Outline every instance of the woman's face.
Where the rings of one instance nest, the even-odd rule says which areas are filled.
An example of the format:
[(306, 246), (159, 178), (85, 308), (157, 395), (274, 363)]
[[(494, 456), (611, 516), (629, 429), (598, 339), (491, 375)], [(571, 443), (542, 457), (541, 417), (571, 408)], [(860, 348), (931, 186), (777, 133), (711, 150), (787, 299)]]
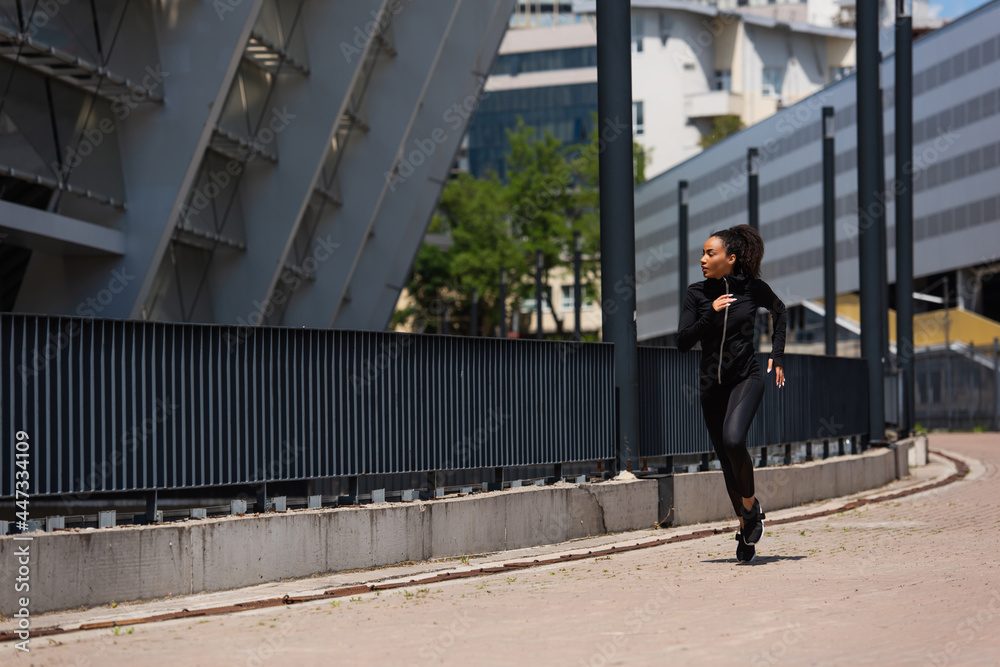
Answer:
[(703, 248), (703, 253), (700, 261), (703, 273), (706, 278), (720, 279), (724, 276), (731, 274), (736, 260), (735, 255), (726, 255), (725, 247), (721, 239), (713, 236), (706, 241)]

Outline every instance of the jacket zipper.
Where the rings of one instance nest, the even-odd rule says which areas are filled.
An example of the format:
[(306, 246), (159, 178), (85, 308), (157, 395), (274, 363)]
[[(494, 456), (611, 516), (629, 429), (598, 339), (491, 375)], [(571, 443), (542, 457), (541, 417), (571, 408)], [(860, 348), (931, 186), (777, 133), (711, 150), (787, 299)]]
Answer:
[[(720, 346), (717, 382), (721, 385), (721, 372), (724, 343), (726, 332), (726, 328), (728, 316), (728, 305), (724, 312), (724, 320), (722, 338), (720, 342)], [(724, 276), (725, 291), (728, 295), (728, 281)]]

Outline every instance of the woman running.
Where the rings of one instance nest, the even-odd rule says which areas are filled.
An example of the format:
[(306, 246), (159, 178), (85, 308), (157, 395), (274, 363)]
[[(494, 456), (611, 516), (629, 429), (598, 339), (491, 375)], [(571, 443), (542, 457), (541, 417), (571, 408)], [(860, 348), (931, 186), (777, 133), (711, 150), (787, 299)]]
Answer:
[(688, 287), (679, 322), (676, 345), (682, 352), (690, 350), (696, 342), (701, 342), (700, 398), (709, 435), (723, 472), (728, 494), (740, 523), (740, 532), (736, 534), (738, 562), (749, 562), (755, 558), (755, 545), (762, 536), (764, 514), (754, 492), (753, 463), (746, 446), (746, 437), (763, 395), (764, 383), (753, 345), (755, 319), (758, 307), (768, 308), (773, 317), (772, 349), (766, 372), (774, 371), (777, 388), (784, 386), (783, 357), (786, 327), (786, 307), (759, 275), (765, 246), (758, 232), (748, 225), (738, 226), (714, 233), (704, 244), (701, 265), (705, 279)]

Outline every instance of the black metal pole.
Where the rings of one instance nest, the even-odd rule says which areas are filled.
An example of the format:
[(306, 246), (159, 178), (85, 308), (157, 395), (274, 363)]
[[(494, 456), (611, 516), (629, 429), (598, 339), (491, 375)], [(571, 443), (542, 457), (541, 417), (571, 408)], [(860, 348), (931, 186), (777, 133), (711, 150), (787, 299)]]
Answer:
[(688, 180), (680, 180), (678, 188), (678, 202), (679, 206), (678, 215), (678, 302), (679, 306), (683, 305), (688, 285), (689, 274), (688, 263), (688, 207), (689, 185)]
[(618, 471), (626, 471), (630, 460), (636, 459), (637, 407), (637, 350), (635, 278), (635, 239), (633, 181), (631, 59), (631, 2), (597, 2), (598, 110), (600, 134), (602, 141), (599, 162), (602, 312), (604, 340), (614, 343), (615, 375), (619, 410)]
[(944, 392), (946, 396), (946, 422), (949, 432), (952, 427), (952, 373), (950, 335), (950, 314), (949, 310), (950, 300), (950, 296), (949, 292), (950, 288), (948, 275), (945, 275), (943, 282), (944, 289), (943, 298), (944, 311), (945, 349), (945, 379)]
[(581, 279), (582, 257), (582, 246), (581, 235), (579, 231), (574, 231), (574, 339), (578, 341), (582, 340), (582, 284)]
[(994, 338), (994, 362), (993, 366), (994, 374), (994, 420), (993, 431), (1000, 431), (1000, 338)]
[(479, 335), (478, 318), (478, 292), (476, 288), (473, 287), (471, 297), (471, 309), (470, 336), (475, 337)]
[(748, 172), (748, 224), (758, 232), (760, 228), (759, 223), (759, 185), (758, 180), (759, 152), (757, 147), (751, 147), (747, 149)]
[(902, 372), (902, 410), (900, 428), (901, 437), (906, 437), (912, 433), (915, 421), (915, 383), (913, 329), (914, 308), (912, 295), (914, 290), (913, 229), (913, 178), (912, 171), (913, 141), (913, 116), (912, 17), (906, 10), (906, 0), (897, 0), (897, 18), (895, 40), (895, 138), (896, 220), (896, 243), (895, 247), (896, 267), (896, 307), (897, 311), (896, 330), (897, 352)]
[[(748, 211), (748, 224), (754, 229), (759, 231), (759, 162), (758, 158), (759, 152), (756, 147), (750, 147), (747, 151), (748, 191), (747, 207)], [(759, 351), (760, 335), (760, 319), (759, 312), (755, 312), (754, 320), (753, 347), (755, 351)]]
[(500, 338), (507, 338), (506, 315), (506, 302), (507, 296), (506, 292), (507, 284), (506, 272), (505, 267), (501, 266), (500, 271), (499, 300)]
[(879, 252), (880, 248), (877, 209), (881, 204), (878, 200), (878, 142), (879, 46), (878, 41), (879, 19), (879, 4), (874, 2), (858, 2), (857, 7), (857, 73), (856, 77), (857, 87), (858, 213), (861, 351), (868, 364), (869, 412), (869, 442), (883, 442), (885, 433), (883, 367), (881, 343), (882, 288), (879, 282), (880, 273)]
[(829, 356), (836, 356), (837, 352), (836, 339), (837, 335), (836, 322), (836, 245), (835, 222), (835, 136), (834, 107), (827, 106), (822, 109), (823, 143), (822, 147), (823, 165), (823, 232), (824, 266), (825, 354)]
[(543, 314), (542, 279), (543, 264), (544, 258), (541, 250), (536, 250), (535, 282), (536, 304), (536, 339), (542, 340), (544, 336), (542, 318)]
[(877, 209), (879, 221), (878, 225), (879, 235), (879, 265), (882, 306), (881, 311), (880, 341), (881, 341), (883, 365), (890, 363), (888, 314), (889, 306), (889, 286), (887, 262), (888, 249), (887, 244), (887, 200), (885, 182), (884, 93), (881, 81), (881, 59), (880, 57), (879, 68), (878, 115), (878, 130), (877, 137), (878, 159), (877, 163), (878, 171), (878, 199), (881, 204)]

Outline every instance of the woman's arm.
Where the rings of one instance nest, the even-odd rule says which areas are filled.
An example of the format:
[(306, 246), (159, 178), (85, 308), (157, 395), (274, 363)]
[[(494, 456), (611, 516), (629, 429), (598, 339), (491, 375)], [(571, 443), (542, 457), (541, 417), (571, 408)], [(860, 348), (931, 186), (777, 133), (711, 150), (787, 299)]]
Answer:
[(754, 298), (757, 304), (768, 309), (773, 318), (772, 350), (770, 356), (774, 366), (783, 366), (783, 357), (786, 334), (786, 306), (774, 293), (767, 283), (762, 280), (757, 280)]
[(700, 318), (698, 314), (698, 304), (699, 298), (690, 286), (686, 293), (679, 321), (677, 336), (677, 346), (683, 352), (689, 351), (695, 343), (702, 339), (709, 330), (715, 311), (710, 307)]

